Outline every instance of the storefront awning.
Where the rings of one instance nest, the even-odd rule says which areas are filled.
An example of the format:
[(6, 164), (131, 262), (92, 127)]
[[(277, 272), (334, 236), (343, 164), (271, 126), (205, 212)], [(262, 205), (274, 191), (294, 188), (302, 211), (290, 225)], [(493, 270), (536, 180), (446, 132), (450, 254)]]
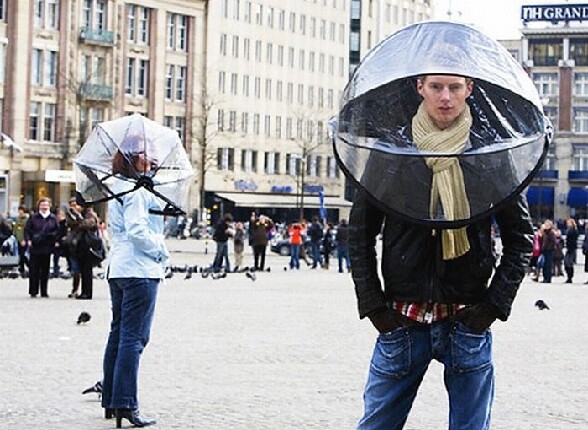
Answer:
[(554, 188), (547, 186), (530, 186), (527, 191), (527, 198), (529, 206), (543, 205), (554, 206)]
[[(296, 208), (300, 206), (300, 196), (293, 195), (275, 194), (238, 193), (237, 193), (215, 193), (219, 197), (234, 202), (236, 207), (267, 208), (271, 207), (282, 208)], [(324, 204), (327, 209), (336, 208), (344, 208), (351, 207), (351, 203), (340, 197), (332, 197), (324, 196)], [(318, 195), (304, 195), (304, 208), (319, 208), (320, 206)]]
[(585, 207), (588, 203), (588, 190), (582, 187), (571, 187), (567, 197), (567, 206), (574, 208), (581, 208)]

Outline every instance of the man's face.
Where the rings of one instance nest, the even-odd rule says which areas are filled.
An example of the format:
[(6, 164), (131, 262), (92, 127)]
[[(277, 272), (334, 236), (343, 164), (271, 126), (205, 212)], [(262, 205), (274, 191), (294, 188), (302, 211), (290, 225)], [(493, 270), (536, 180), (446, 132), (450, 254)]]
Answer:
[(46, 213), (50, 211), (50, 205), (48, 202), (44, 201), (40, 203), (38, 208), (40, 213)]
[(473, 89), (473, 82), (463, 77), (448, 75), (430, 75), (417, 80), (417, 91), (423, 98), (425, 110), (439, 129), (444, 129), (450, 126), (460, 114), (464, 111), (466, 104), (466, 100), (470, 95)]

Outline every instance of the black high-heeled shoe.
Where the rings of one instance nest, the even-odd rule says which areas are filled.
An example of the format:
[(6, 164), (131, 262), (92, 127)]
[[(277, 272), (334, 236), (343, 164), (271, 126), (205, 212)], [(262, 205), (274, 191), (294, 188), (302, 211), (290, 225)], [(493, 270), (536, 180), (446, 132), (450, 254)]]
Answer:
[(132, 424), (136, 427), (144, 427), (152, 425), (156, 423), (156, 420), (141, 417), (138, 407), (134, 409), (116, 409), (116, 428), (122, 428), (122, 419), (124, 418), (128, 420)]
[(107, 419), (111, 419), (115, 417), (115, 409), (111, 408), (104, 408), (104, 418)]

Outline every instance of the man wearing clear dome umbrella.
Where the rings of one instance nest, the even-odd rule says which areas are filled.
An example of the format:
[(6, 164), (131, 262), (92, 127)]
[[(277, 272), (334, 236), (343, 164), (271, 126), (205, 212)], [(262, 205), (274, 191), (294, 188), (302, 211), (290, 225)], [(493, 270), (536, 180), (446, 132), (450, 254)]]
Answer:
[[(475, 29), (456, 23), (428, 22), (408, 26), (387, 38), (369, 53), (356, 70), (345, 91), (334, 135), (334, 150), (342, 169), (358, 190), (350, 213), (349, 249), (360, 318), (368, 317), (378, 332), (364, 395), (365, 411), (358, 429), (402, 429), (430, 361), (437, 360), (444, 365), (444, 379), (449, 398), (449, 429), (470, 430), (489, 429), (494, 389), (491, 325), (498, 319), (506, 322), (532, 250), (532, 225), (523, 191), (542, 164), (548, 148), (550, 129), (532, 81), (504, 48)], [(500, 263), (494, 261), (491, 244), (491, 223), (498, 225), (504, 248)], [(381, 281), (377, 268), (376, 238), (382, 232)]]
[(155, 420), (141, 416), (138, 407), (138, 372), (140, 357), (149, 339), (158, 286), (162, 279), (169, 254), (164, 242), (164, 215), (185, 214), (185, 206), (193, 171), (177, 133), (137, 114), (97, 125), (75, 160), (77, 190), (86, 202), (108, 201), (108, 223), (112, 246), (106, 271), (112, 303), (112, 320), (103, 362), (102, 401), (105, 418), (116, 418), (117, 428), (121, 428), (123, 418), (138, 428), (155, 424)]

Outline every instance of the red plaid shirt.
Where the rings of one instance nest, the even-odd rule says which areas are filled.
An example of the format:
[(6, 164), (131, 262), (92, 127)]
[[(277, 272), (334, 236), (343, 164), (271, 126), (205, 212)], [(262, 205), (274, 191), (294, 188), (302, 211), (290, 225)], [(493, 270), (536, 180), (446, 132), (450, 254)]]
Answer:
[(430, 324), (434, 322), (439, 321), (454, 315), (460, 310), (467, 306), (462, 304), (425, 303), (417, 303), (398, 301), (394, 301), (391, 308), (411, 319), (420, 323)]

